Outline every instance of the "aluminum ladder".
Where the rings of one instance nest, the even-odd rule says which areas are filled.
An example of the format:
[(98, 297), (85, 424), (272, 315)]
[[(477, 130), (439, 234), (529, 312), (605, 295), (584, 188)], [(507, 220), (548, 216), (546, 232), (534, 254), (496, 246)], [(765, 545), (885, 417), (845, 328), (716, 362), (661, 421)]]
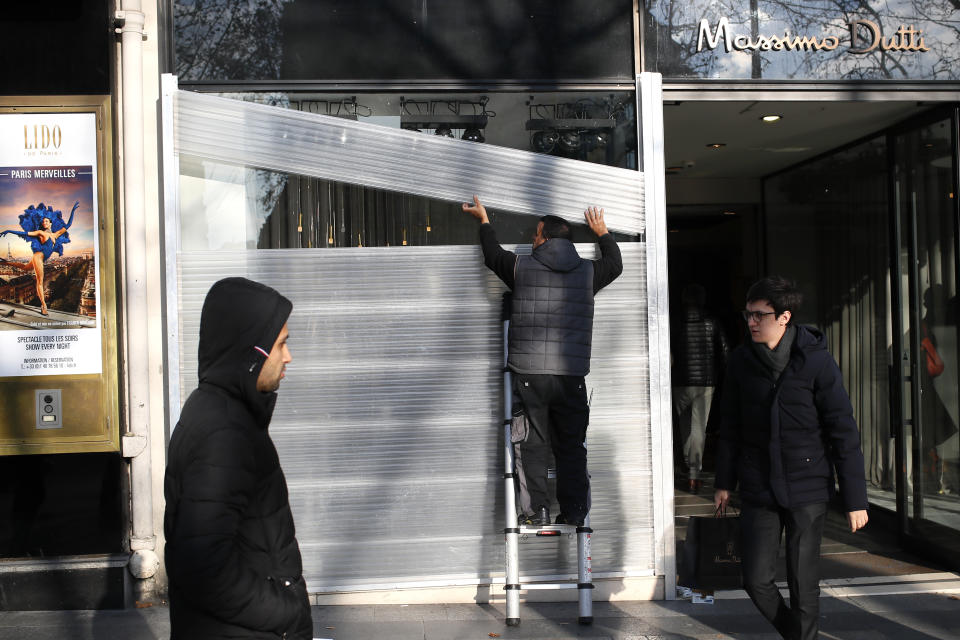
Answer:
[[(585, 516), (583, 526), (563, 525), (535, 526), (518, 526), (518, 519), (515, 486), (516, 480), (514, 451), (511, 436), (513, 395), (511, 373), (507, 366), (509, 324), (511, 297), (509, 293), (504, 293), (502, 312), (504, 371), (504, 428), (505, 550), (505, 575), (506, 625), (515, 626), (520, 624), (519, 606), (521, 590), (557, 590), (574, 588), (578, 589), (578, 624), (589, 625), (593, 623), (592, 604), (592, 593), (591, 540), (592, 532), (589, 515)], [(578, 577), (577, 583), (520, 582), (519, 569), (519, 550), (521, 539), (551, 541), (556, 544), (565, 536), (575, 533), (577, 537)]]

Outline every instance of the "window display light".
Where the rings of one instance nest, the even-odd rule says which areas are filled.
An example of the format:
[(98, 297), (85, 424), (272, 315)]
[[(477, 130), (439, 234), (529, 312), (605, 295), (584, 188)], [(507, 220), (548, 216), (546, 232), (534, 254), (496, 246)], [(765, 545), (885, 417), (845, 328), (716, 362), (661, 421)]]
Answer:
[(487, 127), (489, 117), (493, 117), (497, 114), (487, 108), (488, 98), (483, 96), (476, 100), (435, 100), (400, 99), (401, 128), (408, 130), (434, 130), (435, 135), (456, 138), (455, 130), (462, 131), (461, 139), (476, 142), (485, 142), (483, 131)]
[(529, 117), (526, 123), (526, 130), (531, 132), (531, 149), (539, 153), (556, 154), (577, 159), (585, 160), (587, 154), (599, 148), (608, 147), (618, 123), (617, 118), (623, 115), (623, 105), (609, 100), (581, 100), (571, 103), (538, 104), (531, 101), (527, 102)]

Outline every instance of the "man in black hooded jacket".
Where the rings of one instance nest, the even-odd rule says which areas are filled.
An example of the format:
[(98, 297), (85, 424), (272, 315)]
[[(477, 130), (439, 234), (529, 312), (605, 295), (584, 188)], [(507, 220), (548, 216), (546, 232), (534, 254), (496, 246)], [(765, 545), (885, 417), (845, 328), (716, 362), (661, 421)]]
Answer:
[(590, 503), (585, 443), (589, 412), (585, 380), (590, 365), (594, 300), (594, 294), (617, 278), (623, 270), (620, 249), (605, 225), (602, 208), (592, 207), (585, 212), (586, 223), (598, 237), (601, 258), (591, 261), (580, 258), (571, 240), (571, 228), (564, 219), (554, 216), (542, 216), (533, 239), (532, 256), (520, 256), (501, 247), (483, 205), (475, 195), (473, 205), (465, 203), (461, 207), (480, 221), (480, 240), (486, 264), (513, 292), (508, 341), (508, 367), (513, 373), (514, 388), (522, 403), (530, 426), (528, 441), (521, 444), (523, 468), (534, 514), (521, 514), (521, 522), (538, 525), (549, 524), (547, 481), (548, 454), (545, 442), (552, 448), (557, 473), (558, 524), (583, 525)]
[(186, 402), (170, 441), (165, 479), (165, 559), (169, 580), (171, 640), (258, 639), (312, 639), (311, 615), (285, 479), (268, 428), (286, 364), (290, 362), (287, 321), (293, 304), (273, 289), (243, 278), (226, 278), (214, 284), (205, 299), (201, 315), (199, 350), (199, 385)]

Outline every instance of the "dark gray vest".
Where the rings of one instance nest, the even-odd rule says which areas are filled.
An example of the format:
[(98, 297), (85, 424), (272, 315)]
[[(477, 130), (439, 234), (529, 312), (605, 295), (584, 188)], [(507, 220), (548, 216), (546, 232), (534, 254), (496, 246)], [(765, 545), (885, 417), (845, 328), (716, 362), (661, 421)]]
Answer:
[(569, 241), (563, 241), (566, 254), (564, 267), (570, 270), (554, 270), (532, 256), (518, 256), (513, 293), (508, 350), (508, 366), (512, 371), (520, 373), (584, 376), (589, 372), (594, 308), (593, 284), (594, 268), (592, 261), (580, 259)]

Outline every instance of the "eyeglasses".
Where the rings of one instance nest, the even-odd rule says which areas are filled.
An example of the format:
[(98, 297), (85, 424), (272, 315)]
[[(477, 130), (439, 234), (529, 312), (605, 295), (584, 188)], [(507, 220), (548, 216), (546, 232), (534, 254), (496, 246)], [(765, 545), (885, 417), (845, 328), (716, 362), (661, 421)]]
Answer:
[(754, 311), (743, 310), (741, 313), (745, 321), (750, 322), (751, 320), (757, 323), (761, 322), (764, 316), (772, 315), (776, 315), (776, 312), (768, 312)]

